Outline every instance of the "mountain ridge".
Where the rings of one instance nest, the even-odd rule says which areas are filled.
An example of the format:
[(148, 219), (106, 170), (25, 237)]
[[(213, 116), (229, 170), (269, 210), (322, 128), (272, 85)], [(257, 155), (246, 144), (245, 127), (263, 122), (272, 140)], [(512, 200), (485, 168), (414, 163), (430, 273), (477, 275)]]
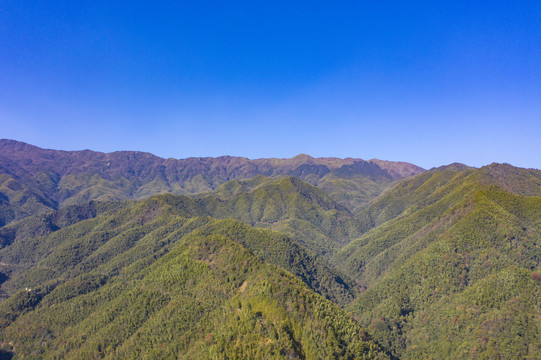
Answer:
[(184, 195), (198, 194), (215, 190), (227, 181), (248, 179), (258, 175), (272, 177), (295, 176), (316, 186), (325, 188), (333, 198), (352, 209), (377, 195), (404, 174), (420, 173), (425, 170), (412, 164), (397, 163), (394, 170), (394, 163), (386, 162), (384, 166), (387, 170), (382, 169), (376, 162), (350, 158), (316, 158), (306, 155), (299, 155), (290, 159), (250, 159), (241, 157), (225, 156), (216, 158), (206, 157), (180, 159), (162, 158), (143, 152), (121, 151), (110, 153), (95, 152), (90, 150), (70, 151), (43, 149), (36, 146), (13, 140), (0, 139), (0, 207), (4, 207), (4, 213), (0, 219), (0, 225), (22, 218), (37, 211), (43, 213), (63, 206), (84, 203), (92, 200), (111, 201), (146, 198), (161, 193)]
[[(263, 167), (275, 164), (280, 164), (286, 170), (294, 170), (294, 167), (303, 164), (323, 165), (331, 169), (339, 168), (344, 165), (350, 165), (356, 162), (374, 163), (384, 170), (391, 169), (393, 173), (388, 173), (394, 178), (400, 178), (417, 174), (424, 171), (424, 169), (416, 165), (410, 163), (398, 161), (389, 161), (376, 159), (364, 160), (360, 158), (315, 157), (305, 154), (299, 154), (291, 158), (258, 158), (252, 159), (245, 157), (226, 155), (215, 157), (209, 157), (165, 158), (157, 156), (149, 152), (133, 151), (129, 151), (123, 150), (111, 152), (103, 152), (86, 149), (73, 151), (49, 149), (43, 148), (20, 141), (9, 139), (0, 139), (0, 154), (8, 154), (14, 157), (18, 160), (28, 160), (27, 155), (33, 153), (39, 153), (39, 157), (30, 160), (52, 160), (51, 157), (56, 154), (60, 154), (64, 157), (73, 157), (80, 161), (88, 160), (91, 155), (99, 156), (101, 160), (110, 160), (119, 157), (120, 155), (125, 156), (130, 160), (139, 160), (145, 158), (159, 159), (161, 163), (179, 162), (185, 162), (189, 164), (196, 161), (203, 163), (209, 163), (211, 167), (213, 160), (220, 160), (229, 165), (236, 165), (243, 162), (252, 163)], [(394, 169), (395, 164), (398, 168)]]
[[(541, 255), (539, 241), (541, 234), (541, 170), (515, 168), (507, 164), (493, 164), (477, 169), (454, 165), (431, 170), (412, 178), (403, 180), (361, 209), (358, 215), (365, 232), (359, 239), (353, 240), (339, 251), (331, 260), (338, 268), (368, 288), (347, 307), (360, 318), (360, 323), (375, 330), (376, 336), (394, 356), (404, 359), (429, 358), (435, 354), (444, 359), (490, 358), (500, 354), (505, 359), (534, 358), (541, 353), (538, 333), (541, 328), (539, 321), (539, 294), (541, 287), (538, 277)], [(513, 336), (514, 322), (521, 318), (520, 336)]]

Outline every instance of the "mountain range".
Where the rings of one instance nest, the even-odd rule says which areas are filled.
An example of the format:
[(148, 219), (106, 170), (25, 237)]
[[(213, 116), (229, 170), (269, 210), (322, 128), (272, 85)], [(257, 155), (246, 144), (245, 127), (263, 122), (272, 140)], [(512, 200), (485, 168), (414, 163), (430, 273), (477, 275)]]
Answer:
[(314, 158), (303, 154), (290, 159), (250, 159), (236, 157), (163, 159), (147, 153), (46, 150), (12, 140), (0, 140), (0, 358), (132, 359), (137, 358), (228, 359), (541, 359), (541, 170), (523, 169), (506, 164), (493, 164), (477, 169), (457, 163), (427, 170), (408, 163), (358, 159)]
[(0, 139), (0, 206), (3, 210), (0, 225), (38, 212), (44, 213), (62, 206), (83, 203), (91, 200), (114, 201), (130, 199), (140, 199), (163, 193), (181, 195), (196, 194), (214, 190), (229, 180), (254, 178), (257, 174), (269, 177), (293, 176), (325, 190), (332, 197), (352, 209), (368, 201), (380, 193), (397, 179), (420, 173), (424, 169), (408, 163), (375, 160), (365, 161), (360, 159), (314, 158), (307, 155), (299, 155), (290, 159), (266, 159), (250, 160), (246, 158), (226, 156), (215, 158), (162, 159), (149, 153), (126, 151), (103, 153), (88, 150), (78, 151), (63, 151), (42, 149), (28, 144), (12, 140)]

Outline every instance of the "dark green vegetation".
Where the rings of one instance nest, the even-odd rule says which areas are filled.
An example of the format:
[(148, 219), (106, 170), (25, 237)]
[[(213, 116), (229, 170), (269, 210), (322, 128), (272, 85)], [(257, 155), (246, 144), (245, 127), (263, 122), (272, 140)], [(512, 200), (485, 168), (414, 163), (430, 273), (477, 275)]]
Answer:
[(294, 177), (288, 177), (276, 180), (259, 176), (252, 180), (230, 181), (225, 184), (212, 193), (199, 196), (194, 202), (204, 209), (205, 214), (217, 218), (234, 218), (253, 226), (269, 228), (289, 234), (306, 247), (320, 255), (331, 255), (341, 247), (360, 234), (360, 230), (356, 219), (347, 209), (330, 198), (325, 192)]
[(1, 288), (13, 294), (0, 305), (1, 335), (5, 350), (13, 350), (18, 357), (54, 357), (79, 359), (104, 357), (195, 358), (387, 358), (349, 315), (316, 292), (339, 304), (349, 303), (354, 293), (347, 281), (323, 260), (316, 257), (287, 236), (267, 229), (257, 229), (234, 220), (216, 220), (199, 213), (204, 211), (189, 198), (164, 195), (118, 208), (104, 208), (88, 214), (88, 218), (69, 226), (70, 220), (44, 231), (41, 237), (24, 236), (29, 227), (44, 228), (56, 215), (30, 218), (11, 227), (16, 236), (14, 241), (0, 252), (1, 264), (9, 278)]
[(541, 359), (541, 171), (496, 164), (477, 169), (455, 164), (423, 172), (410, 164), (301, 156), (289, 159), (204, 158), (168, 161), (141, 153), (55, 152), (20, 143), (4, 141), (0, 143), (0, 298), (0, 357), (13, 351), (15, 358), (130, 358), (242, 359), (247, 358), (320, 359), (389, 358), (408, 359)]
[(372, 329), (377, 339), (397, 356), (406, 359), (432, 358), (445, 359), (539, 358), (541, 354), (541, 301), (540, 261), (541, 256), (541, 171), (514, 168), (508, 165), (492, 165), (476, 170), (455, 165), (433, 170), (401, 183), (364, 208), (359, 213), (361, 224), (371, 230), (342, 249), (332, 258), (338, 267), (365, 285), (368, 289), (348, 307), (359, 319), (362, 324)]

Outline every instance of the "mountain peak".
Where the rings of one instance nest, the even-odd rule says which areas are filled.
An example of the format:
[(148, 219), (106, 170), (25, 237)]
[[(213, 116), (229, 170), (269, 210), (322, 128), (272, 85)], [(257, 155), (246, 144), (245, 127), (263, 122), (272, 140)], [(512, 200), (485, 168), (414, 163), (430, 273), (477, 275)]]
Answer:
[(462, 171), (470, 169), (475, 169), (462, 163), (455, 162), (453, 163), (433, 168), (430, 170), (447, 170)]
[(301, 160), (303, 161), (312, 160), (315, 158), (307, 154), (302, 153), (297, 155), (290, 159), (295, 160)]

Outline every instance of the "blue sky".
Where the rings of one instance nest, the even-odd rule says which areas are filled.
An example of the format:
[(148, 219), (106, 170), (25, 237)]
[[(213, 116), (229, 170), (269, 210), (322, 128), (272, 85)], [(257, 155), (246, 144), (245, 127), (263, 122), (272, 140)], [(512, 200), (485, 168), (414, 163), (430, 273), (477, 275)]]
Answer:
[(147, 151), (165, 157), (236, 155), (250, 157), (290, 157), (300, 153), (322, 156), (373, 158), (408, 161), (427, 168), (457, 161), (477, 167), (494, 162), (508, 162), (517, 166), (541, 168), (541, 1), (353, 1), (191, 2), (31, 1), (1, 1), (0, 6), (0, 137), (24, 141), (43, 147), (68, 150), (89, 149), (100, 151), (131, 150)]

